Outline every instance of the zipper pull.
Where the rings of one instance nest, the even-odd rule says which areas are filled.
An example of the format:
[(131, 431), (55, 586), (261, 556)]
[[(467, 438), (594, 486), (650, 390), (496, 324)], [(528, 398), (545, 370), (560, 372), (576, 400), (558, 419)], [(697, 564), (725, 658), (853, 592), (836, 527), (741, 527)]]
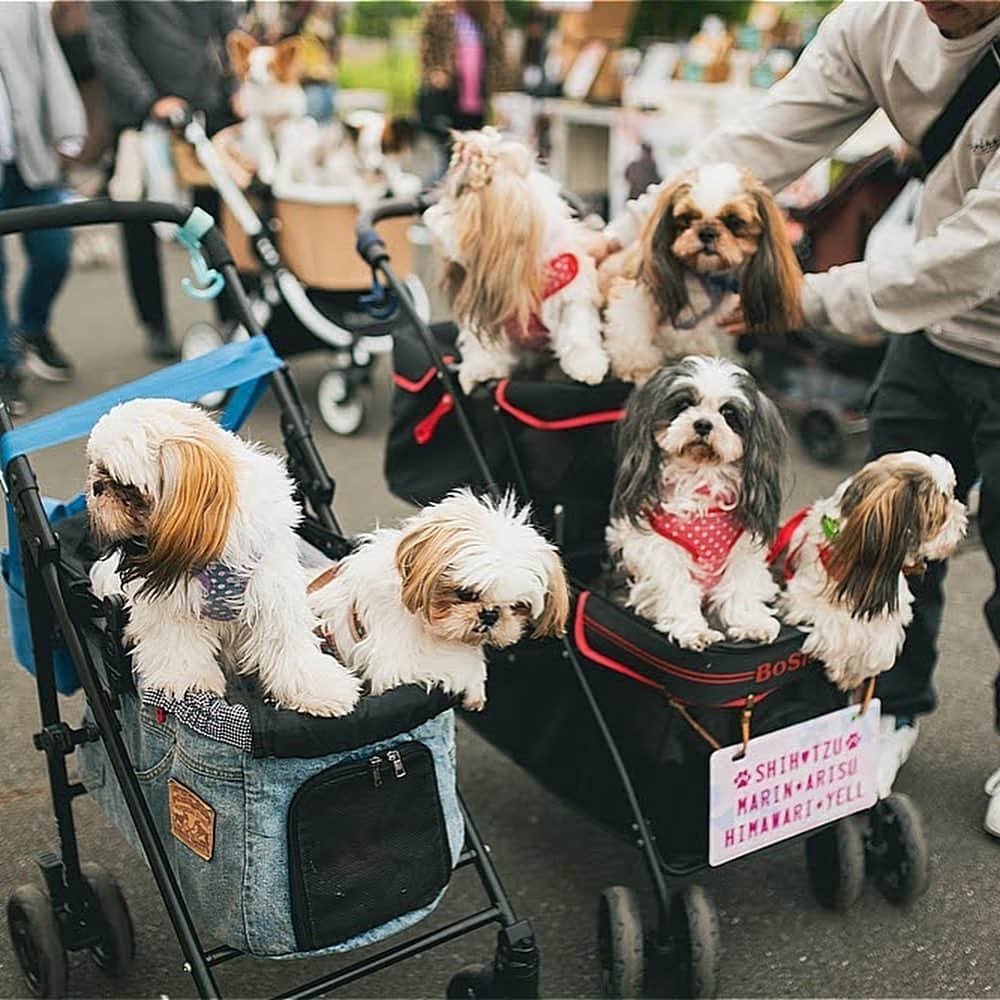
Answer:
[(392, 764), (394, 769), (396, 779), (405, 777), (407, 773), (399, 752), (395, 750), (389, 750), (386, 755), (388, 759)]
[(378, 756), (374, 756), (369, 760), (374, 788), (381, 786), (383, 781), (381, 771), (382, 758)]

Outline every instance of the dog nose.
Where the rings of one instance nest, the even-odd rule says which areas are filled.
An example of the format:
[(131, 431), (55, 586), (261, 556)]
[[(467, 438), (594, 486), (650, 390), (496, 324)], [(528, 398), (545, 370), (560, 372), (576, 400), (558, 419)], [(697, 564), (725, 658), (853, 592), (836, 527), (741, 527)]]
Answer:
[(100, 480), (95, 480), (92, 485), (92, 492), (94, 496), (100, 496), (104, 492), (105, 488), (104, 483)]
[(701, 228), (698, 232), (699, 239), (706, 246), (711, 246), (716, 242), (718, 233), (714, 228), (706, 226)]
[(699, 436), (704, 437), (708, 436), (711, 432), (713, 428), (712, 422), (706, 419), (702, 418), (696, 420), (693, 425), (693, 429)]
[(479, 613), (479, 619), (482, 624), (488, 627), (493, 626), (499, 620), (500, 614), (497, 607), (482, 609)]

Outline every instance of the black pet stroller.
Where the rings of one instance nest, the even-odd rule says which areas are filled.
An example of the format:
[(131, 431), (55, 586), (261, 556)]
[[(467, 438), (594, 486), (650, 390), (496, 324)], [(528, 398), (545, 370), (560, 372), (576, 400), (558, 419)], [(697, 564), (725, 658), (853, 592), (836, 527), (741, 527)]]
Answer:
[[(256, 318), (283, 359), (319, 349), (328, 352), (331, 364), (316, 386), (316, 405), (322, 421), (335, 435), (352, 435), (362, 427), (374, 358), (390, 349), (393, 317), (379, 302), (367, 300), (371, 290), (363, 285), (367, 272), (354, 256), (346, 257), (336, 249), (351, 242), (357, 205), (334, 192), (321, 201), (279, 197), (255, 178), (249, 178), (245, 194), (215, 144), (207, 137), (198, 115), (184, 114), (171, 123), (187, 145), (174, 146), (177, 169), (190, 184), (209, 184), (217, 190), (222, 202), (220, 225), (251, 300)], [(244, 323), (222, 332), (208, 322), (195, 323), (186, 333), (181, 346), (183, 358), (191, 359), (230, 340), (246, 338), (250, 332)], [(383, 235), (405, 261), (406, 285), (425, 316), (429, 313), (429, 299), (409, 260), (412, 256), (406, 225), (390, 223)], [(205, 401), (216, 406), (219, 397)]]
[[(401, 303), (412, 327), (395, 332), (396, 392), (386, 456), (386, 478), (397, 496), (420, 503), (432, 502), (456, 486), (471, 484), (494, 493), (510, 489), (534, 506), (537, 525), (558, 543), (576, 588), (571, 633), (561, 642), (526, 642), (493, 658), (487, 710), (468, 721), (504, 752), (544, 781), (550, 788), (632, 840), (642, 851), (659, 906), (654, 928), (646, 935), (635, 892), (621, 885), (606, 889), (598, 905), (598, 939), (604, 990), (610, 996), (660, 995), (713, 996), (718, 992), (721, 951), (716, 911), (706, 891), (689, 882), (670, 892), (667, 877), (688, 878), (709, 863), (709, 768), (720, 747), (734, 746), (746, 753), (749, 740), (805, 721), (831, 717), (847, 700), (827, 683), (821, 667), (802, 654), (803, 634), (787, 627), (771, 646), (723, 643), (702, 654), (684, 650), (609, 598), (600, 575), (614, 466), (612, 436), (629, 388), (611, 381), (600, 386), (507, 380), (464, 396), (455, 377), (454, 331), (446, 327), (429, 328), (414, 311), (372, 224), (382, 218), (418, 213), (425, 205), (398, 202), (382, 205), (359, 223), (358, 250)], [(918, 897), (928, 885), (928, 855), (917, 810), (904, 795), (894, 795), (869, 808), (810, 830), (804, 838), (809, 881), (820, 903), (844, 910), (857, 899), (869, 870), (887, 897), (903, 902)]]
[[(83, 951), (109, 976), (123, 975), (135, 956), (133, 928), (123, 893), (110, 873), (79, 858), (72, 801), (87, 791), (148, 862), (200, 997), (219, 996), (212, 967), (242, 955), (294, 957), (347, 951), (382, 940), (424, 918), (436, 907), (456, 868), (473, 866), (488, 899), (484, 907), (436, 929), (388, 946), (329, 975), (287, 990), (284, 996), (316, 996), (494, 923), (500, 926), (495, 957), (488, 965), (468, 967), (451, 978), (449, 996), (537, 996), (538, 954), (529, 922), (518, 920), (455, 784), (452, 704), (442, 693), (407, 687), (362, 700), (351, 716), (323, 720), (273, 708), (252, 686), (233, 683), (225, 700), (190, 693), (181, 703), (135, 689), (122, 636), (126, 610), (119, 599), (95, 600), (87, 573), (98, 554), (88, 535), (83, 496), (63, 505), (43, 498), (27, 456), (30, 451), (83, 437), (110, 406), (130, 398), (165, 396), (191, 402), (210, 390), (231, 390), (220, 423), (235, 430), (269, 384), (279, 404), (284, 442), (306, 516), (301, 531), (303, 551), (329, 564), (350, 550), (330, 506), (335, 487), (316, 450), (294, 383), (257, 324), (226, 245), (208, 217), (166, 204), (92, 202), (0, 213), (0, 234), (47, 228), (135, 221), (176, 223), (201, 272), (221, 278), (239, 319), (255, 335), (17, 428), (0, 405), (0, 442), (10, 538), (4, 565), (15, 654), (36, 677), (41, 723), (34, 746), (46, 755), (60, 849), (39, 856), (43, 884), (15, 888), (6, 905), (10, 936), (29, 991), (38, 996), (65, 995), (69, 952)], [(82, 686), (87, 698), (84, 720), (75, 726), (63, 720), (56, 695)], [(70, 783), (66, 761), (73, 754), (83, 782)]]

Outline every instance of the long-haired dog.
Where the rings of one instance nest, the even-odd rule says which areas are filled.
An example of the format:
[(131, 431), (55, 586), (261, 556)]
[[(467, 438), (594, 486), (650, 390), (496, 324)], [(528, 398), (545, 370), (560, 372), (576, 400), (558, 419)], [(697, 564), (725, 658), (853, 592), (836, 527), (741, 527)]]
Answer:
[(323, 653), (314, 617), (308, 609), (305, 574), (299, 565), (295, 527), (301, 516), (282, 462), (224, 430), (199, 408), (167, 399), (140, 399), (116, 406), (97, 422), (88, 441), (89, 470), (87, 500), (92, 529), (97, 541), (112, 550), (92, 567), (91, 583), (98, 598), (123, 594), (130, 619), (125, 633), (140, 688), (158, 689), (179, 700), (190, 690), (225, 695), (227, 671), (258, 676), (263, 691), (281, 707), (320, 716), (344, 715), (354, 708), (361, 685), (337, 660)]
[(277, 166), (286, 149), (294, 149), (302, 142), (297, 130), (305, 118), (307, 104), (305, 92), (300, 84), (302, 69), (302, 41), (297, 35), (286, 38), (273, 45), (261, 45), (247, 32), (237, 29), (227, 35), (226, 46), (232, 72), (239, 84), (238, 97), (242, 105), (243, 118), (240, 143), (243, 151), (254, 163), (258, 177), (267, 185), (273, 182)]
[(563, 373), (574, 381), (599, 384), (608, 371), (608, 358), (602, 346), (600, 308), (595, 266), (587, 251), (587, 230), (573, 218), (554, 181), (539, 169), (526, 145), (505, 139), (493, 128), (455, 135), (453, 152), (439, 202), (423, 216), (445, 265), (444, 284), (459, 329), (460, 383), (467, 392), (477, 384), (510, 376), (518, 367), (538, 367), (553, 355)]
[(469, 491), (458, 491), (407, 520), (400, 529), (379, 529), (365, 539), (361, 547), (311, 584), (311, 603), (329, 643), (376, 694), (404, 684), (440, 685), (445, 691), (461, 695), (465, 709), (481, 710), (486, 701), (484, 647), (504, 648), (526, 637), (562, 635), (568, 614), (568, 591), (563, 567), (555, 549), (529, 524), (527, 508), (518, 512), (510, 497), (498, 503), (476, 499)]
[(731, 339), (717, 328), (720, 319), (741, 303), (750, 333), (784, 334), (797, 311), (801, 272), (780, 211), (768, 190), (747, 171), (723, 162), (684, 173), (663, 189), (636, 245), (602, 267), (602, 283), (606, 282), (608, 302), (605, 317), (605, 343), (614, 375), (627, 381), (640, 382), (665, 363), (693, 354), (720, 354), (720, 338)]
[(681, 645), (696, 650), (725, 638), (766, 642), (776, 637), (781, 627), (770, 606), (779, 593), (766, 564), (766, 551), (777, 525), (780, 505), (780, 476), (786, 445), (786, 431), (778, 412), (746, 371), (725, 359), (690, 357), (657, 372), (632, 394), (618, 436), (619, 467), (614, 487), (607, 538), (612, 553), (629, 578), (628, 605)]
[(955, 474), (946, 459), (913, 451), (886, 455), (868, 464), (838, 487), (833, 496), (818, 502), (789, 521), (775, 547), (775, 557), (786, 548), (785, 567), (786, 586), (779, 603), (784, 621), (810, 631), (803, 650), (825, 663), (828, 677), (842, 689), (852, 690), (869, 677), (890, 669), (903, 645), (905, 629), (912, 619), (912, 596), (905, 576), (922, 571), (927, 561), (948, 558), (964, 536), (967, 523), (965, 506), (954, 497)]

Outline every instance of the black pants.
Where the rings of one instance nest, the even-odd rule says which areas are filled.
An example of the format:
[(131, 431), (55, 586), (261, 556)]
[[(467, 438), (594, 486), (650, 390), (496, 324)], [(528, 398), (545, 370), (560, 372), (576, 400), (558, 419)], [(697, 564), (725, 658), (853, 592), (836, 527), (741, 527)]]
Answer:
[[(167, 321), (160, 258), (160, 241), (151, 225), (143, 223), (127, 223), (122, 226), (125, 254), (130, 291), (136, 312), (143, 324), (147, 326), (166, 329)], [(210, 188), (195, 189), (194, 203), (219, 221), (220, 199), (217, 192)], [(224, 291), (214, 301), (217, 317), (225, 324), (232, 316)]]
[[(893, 336), (874, 393), (871, 410), (871, 457), (909, 449), (944, 455), (956, 469), (959, 499), (964, 499), (977, 477), (982, 477), (978, 527), (994, 572), (994, 588), (983, 609), (995, 642), (1000, 646), (1000, 368), (975, 363), (934, 347), (922, 333)], [(937, 657), (937, 641), (943, 609), (944, 563), (932, 563), (922, 579), (914, 577), (909, 580), (915, 599), (914, 616), (902, 651), (892, 671), (880, 675), (877, 690), (886, 714), (915, 714), (930, 712), (936, 706), (933, 673)], [(996, 725), (1000, 730), (1000, 673), (995, 680)]]

